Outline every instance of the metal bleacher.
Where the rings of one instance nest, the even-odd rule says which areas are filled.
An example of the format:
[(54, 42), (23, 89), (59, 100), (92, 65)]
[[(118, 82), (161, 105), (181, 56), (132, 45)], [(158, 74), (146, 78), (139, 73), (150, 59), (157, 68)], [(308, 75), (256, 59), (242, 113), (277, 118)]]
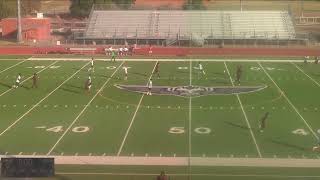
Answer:
[(285, 11), (201, 11), (163, 10), (159, 11), (143, 10), (120, 11), (92, 10), (85, 34), (85, 38), (94, 39), (123, 38), (154, 39), (173, 39), (177, 37), (182, 38), (199, 37), (205, 39), (278, 39), (282, 40), (291, 39), (295, 39), (295, 30), (289, 13)]

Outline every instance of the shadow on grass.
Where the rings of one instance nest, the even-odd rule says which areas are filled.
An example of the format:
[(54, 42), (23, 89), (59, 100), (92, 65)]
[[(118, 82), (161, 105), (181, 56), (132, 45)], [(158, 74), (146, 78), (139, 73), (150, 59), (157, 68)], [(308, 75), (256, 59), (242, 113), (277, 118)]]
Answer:
[(136, 75), (146, 77), (149, 75), (145, 74), (136, 72), (132, 72), (130, 73)]
[(58, 174), (57, 174), (53, 177), (59, 180), (71, 180), (73, 179), (64, 175)]
[(67, 84), (64, 86), (66, 86), (78, 89), (83, 89), (83, 87), (76, 86), (71, 84)]
[(249, 130), (250, 129), (246, 126), (241, 125), (226, 121), (224, 121), (224, 123), (230, 126), (237, 127), (235, 128), (240, 128), (245, 130)]
[(298, 145), (293, 144), (286, 142), (281, 141), (279, 140), (269, 139), (269, 141), (275, 144), (281, 145), (282, 146), (296, 149), (302, 151), (310, 151), (310, 147), (309, 149)]
[(64, 91), (73, 93), (77, 94), (81, 94), (79, 93), (81, 92), (72, 90), (65, 88), (59, 88)]
[[(82, 68), (84, 69), (78, 68), (73, 67), (72, 69), (76, 70), (77, 72), (79, 69), (81, 73), (82, 72), (88, 72), (87, 68)], [(81, 69), (82, 70), (80, 70), (80, 69)]]
[(0, 82), (0, 85), (8, 88), (12, 88), (12, 86), (4, 83)]

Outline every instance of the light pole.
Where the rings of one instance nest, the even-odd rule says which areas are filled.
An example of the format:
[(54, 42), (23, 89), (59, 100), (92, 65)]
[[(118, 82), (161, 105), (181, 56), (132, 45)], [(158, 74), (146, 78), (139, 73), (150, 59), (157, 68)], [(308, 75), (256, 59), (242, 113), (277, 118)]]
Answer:
[(21, 4), (20, 0), (17, 0), (17, 41), (18, 43), (22, 43), (23, 41), (22, 36), (22, 32), (21, 17)]

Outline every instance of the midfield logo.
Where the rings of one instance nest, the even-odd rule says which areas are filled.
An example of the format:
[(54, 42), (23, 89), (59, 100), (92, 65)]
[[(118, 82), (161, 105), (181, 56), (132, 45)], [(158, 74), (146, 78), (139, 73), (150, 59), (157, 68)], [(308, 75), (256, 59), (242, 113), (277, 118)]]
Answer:
[[(163, 95), (170, 95), (186, 97), (195, 97), (211, 95), (224, 95), (237, 94), (254, 92), (259, 91), (267, 87), (268, 86), (217, 86), (213, 87), (191, 86), (179, 86), (175, 87), (165, 86), (153, 86), (151, 90), (152, 94)], [(147, 86), (135, 85), (115, 85), (117, 88), (122, 89), (129, 91), (141, 93), (145, 93), (149, 91)]]

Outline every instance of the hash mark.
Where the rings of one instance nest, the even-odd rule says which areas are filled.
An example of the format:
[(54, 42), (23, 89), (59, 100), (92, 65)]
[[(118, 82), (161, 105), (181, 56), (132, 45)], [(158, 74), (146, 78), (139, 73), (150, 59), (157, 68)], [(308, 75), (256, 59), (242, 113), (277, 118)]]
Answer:
[(148, 153), (147, 154), (146, 152), (145, 157), (148, 157)]
[(75, 153), (75, 156), (78, 156), (78, 153)]
[(132, 158), (134, 155), (134, 153), (131, 153)]
[(23, 153), (24, 152), (20, 152), (19, 155), (22, 155)]
[(36, 155), (36, 151), (35, 153), (34, 151), (32, 155), (35, 156)]
[(106, 153), (103, 153), (102, 156), (106, 156)]
[(63, 156), (64, 154), (64, 152), (61, 152), (60, 156)]
[(92, 156), (92, 153), (89, 153), (89, 156)]
[(176, 156), (175, 152), (173, 156), (176, 157)]

